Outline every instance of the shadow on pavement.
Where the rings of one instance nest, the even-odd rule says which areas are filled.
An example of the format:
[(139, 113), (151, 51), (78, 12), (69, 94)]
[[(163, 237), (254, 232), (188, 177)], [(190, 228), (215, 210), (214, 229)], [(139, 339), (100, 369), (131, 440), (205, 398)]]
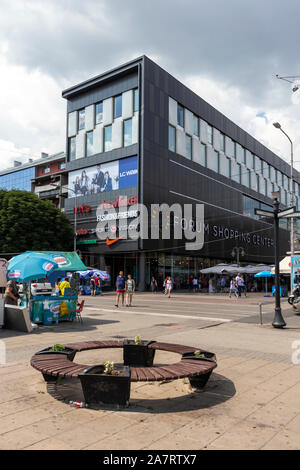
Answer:
[(53, 333), (57, 334), (77, 331), (82, 332), (87, 331), (96, 330), (99, 326), (108, 324), (119, 323), (119, 320), (101, 320), (93, 318), (88, 317), (84, 317), (83, 323), (76, 321), (68, 321), (60, 322), (59, 325), (54, 324), (50, 326), (39, 325), (37, 329), (30, 333), (22, 332), (21, 331), (9, 330), (4, 328), (0, 329), (0, 339), (3, 339), (16, 336), (33, 335), (31, 334), (37, 335), (45, 333)]
[[(129, 407), (123, 408), (116, 405), (109, 405), (101, 404), (97, 407), (91, 406), (88, 408), (96, 410), (121, 410), (125, 412), (160, 413), (173, 413), (203, 409), (212, 407), (229, 400), (235, 395), (236, 390), (233, 382), (220, 374), (213, 373), (205, 388), (199, 392), (192, 389), (188, 390), (188, 385), (183, 389), (179, 391), (179, 396), (169, 398), (166, 392), (166, 398), (160, 398), (155, 399), (155, 393), (161, 392), (161, 386), (157, 389), (158, 384), (153, 384), (153, 397), (147, 398), (141, 393), (141, 398), (131, 398)], [(47, 392), (54, 398), (67, 404), (71, 401), (78, 402), (84, 402), (84, 397), (79, 379), (62, 379), (59, 384), (53, 383), (47, 383)], [(165, 382), (167, 385), (183, 382), (180, 378), (179, 381)], [(139, 391), (143, 386), (134, 390), (134, 396), (139, 395)], [(151, 383), (145, 384), (149, 387)]]

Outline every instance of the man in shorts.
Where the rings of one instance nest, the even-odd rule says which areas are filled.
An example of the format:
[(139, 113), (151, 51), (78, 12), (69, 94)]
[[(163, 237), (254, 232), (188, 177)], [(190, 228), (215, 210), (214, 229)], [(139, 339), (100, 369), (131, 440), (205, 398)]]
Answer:
[(118, 307), (120, 294), (122, 295), (122, 306), (124, 306), (124, 301), (126, 289), (127, 285), (126, 287), (127, 281), (126, 283), (126, 278), (124, 275), (123, 271), (120, 271), (119, 274), (116, 279), (116, 290), (117, 294), (116, 298), (116, 302), (115, 306)]

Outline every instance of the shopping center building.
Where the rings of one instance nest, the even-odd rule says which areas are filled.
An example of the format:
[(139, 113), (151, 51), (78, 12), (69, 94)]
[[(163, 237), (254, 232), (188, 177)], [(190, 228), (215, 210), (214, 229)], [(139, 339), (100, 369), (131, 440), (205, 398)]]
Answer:
[[(237, 252), (242, 263), (251, 264), (263, 263), (270, 264), (274, 262), (273, 227), (269, 219), (259, 220), (254, 212), (255, 208), (271, 209), (272, 205), (272, 191), (279, 190), (282, 207), (289, 207), (291, 186), (289, 165), (246, 132), (145, 56), (63, 91), (63, 96), (67, 101), (67, 123), (66, 168), (68, 175), (69, 196), (65, 203), (66, 214), (76, 226), (77, 243), (86, 264), (108, 270), (114, 278), (120, 269), (133, 275), (141, 288), (148, 284), (153, 274), (160, 280), (169, 274), (183, 287), (190, 274), (198, 274), (201, 269), (220, 262), (235, 262)], [(121, 239), (109, 245), (97, 235), (97, 208), (114, 207), (117, 212), (123, 210), (122, 202), (126, 196), (130, 206), (137, 202), (145, 204), (150, 211), (149, 220), (153, 217), (151, 204), (169, 205), (204, 204), (204, 246), (198, 250), (187, 250), (184, 240), (171, 239)], [(289, 249), (289, 234), (287, 221), (282, 221), (280, 233), (280, 248), (282, 257)], [(299, 210), (300, 186), (300, 174), (294, 170), (294, 188), (296, 204)], [(171, 210), (167, 222), (174, 230), (174, 218)], [(132, 222), (127, 211), (128, 225)], [(160, 220), (160, 229), (166, 220)]]

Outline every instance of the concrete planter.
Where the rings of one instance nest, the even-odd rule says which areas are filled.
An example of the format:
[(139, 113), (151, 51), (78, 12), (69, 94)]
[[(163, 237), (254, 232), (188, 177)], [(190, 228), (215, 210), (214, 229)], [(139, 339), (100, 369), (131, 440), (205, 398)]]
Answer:
[(153, 343), (153, 341), (142, 341), (142, 344), (136, 345), (134, 340), (125, 339), (123, 345), (123, 357), (124, 365), (132, 366), (149, 367), (153, 366), (153, 362), (155, 354), (155, 349), (148, 348), (149, 344)]
[(89, 404), (97, 404), (101, 403), (108, 404), (117, 404), (123, 406), (128, 405), (130, 396), (130, 371), (129, 367), (114, 368), (118, 371), (122, 373), (122, 375), (104, 374), (105, 369), (104, 365), (96, 365), (86, 369), (81, 373), (79, 375), (85, 400)]

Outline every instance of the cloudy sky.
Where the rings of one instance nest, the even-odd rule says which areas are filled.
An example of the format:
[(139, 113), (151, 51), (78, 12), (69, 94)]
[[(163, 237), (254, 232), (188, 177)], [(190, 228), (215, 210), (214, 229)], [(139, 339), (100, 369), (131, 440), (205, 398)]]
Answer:
[(300, 1), (295, 0), (150, 0), (18, 0), (0, 0), (0, 168), (7, 168), (16, 159), (22, 161), (39, 157), (41, 152), (54, 153), (64, 150), (66, 102), (61, 98), (61, 91), (66, 88), (143, 54), (147, 55), (224, 114), (282, 157), (290, 160), (289, 140), (271, 124), (278, 120), (294, 142), (296, 166), (300, 171), (300, 91), (292, 93), (292, 84), (276, 79), (276, 74), (283, 76), (300, 76), (299, 41)]

